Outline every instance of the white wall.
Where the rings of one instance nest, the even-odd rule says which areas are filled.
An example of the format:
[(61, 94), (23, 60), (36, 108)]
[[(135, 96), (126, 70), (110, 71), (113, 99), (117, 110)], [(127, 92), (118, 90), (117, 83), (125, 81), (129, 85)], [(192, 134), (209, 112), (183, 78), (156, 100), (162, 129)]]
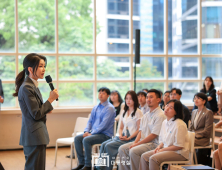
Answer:
[[(73, 111), (69, 110), (68, 112), (64, 109), (62, 110), (60, 109), (51, 114), (47, 115), (47, 121), (46, 123), (49, 134), (50, 142), (48, 146), (55, 146), (55, 143), (57, 138), (66, 137), (71, 137), (72, 134), (74, 129), (75, 123), (77, 117), (88, 117), (88, 113), (89, 114), (91, 109), (84, 109), (84, 111)], [(20, 134), (21, 130), (21, 122), (22, 120), (20, 111), (16, 111), (15, 113), (11, 113), (14, 111), (1, 111), (0, 114), (0, 150), (3, 149), (11, 149), (21, 148), (23, 147), (19, 145)]]

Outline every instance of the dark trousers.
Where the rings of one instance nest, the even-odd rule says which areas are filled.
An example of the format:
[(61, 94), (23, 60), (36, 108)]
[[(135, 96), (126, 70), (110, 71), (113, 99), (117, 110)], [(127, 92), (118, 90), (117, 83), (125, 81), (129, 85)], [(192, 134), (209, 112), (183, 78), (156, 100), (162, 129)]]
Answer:
[(39, 145), (35, 146), (23, 146), (23, 148), (25, 156), (26, 161), (25, 166), (25, 170), (45, 170), (46, 154), (46, 145)]
[(198, 164), (206, 165), (211, 166), (211, 158), (210, 157), (211, 153), (211, 149), (196, 149), (196, 152)]

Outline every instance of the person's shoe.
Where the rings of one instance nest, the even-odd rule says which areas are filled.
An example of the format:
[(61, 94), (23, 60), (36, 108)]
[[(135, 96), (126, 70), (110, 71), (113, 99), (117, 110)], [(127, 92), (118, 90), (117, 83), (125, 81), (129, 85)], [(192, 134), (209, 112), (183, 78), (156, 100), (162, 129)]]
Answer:
[(78, 165), (77, 167), (72, 169), (73, 170), (79, 170), (85, 166), (83, 165)]
[[(66, 158), (70, 158), (72, 156), (68, 155), (67, 154)], [(76, 159), (75, 158), (74, 154), (72, 159)]]
[(91, 170), (91, 167), (87, 167), (85, 166), (80, 170)]

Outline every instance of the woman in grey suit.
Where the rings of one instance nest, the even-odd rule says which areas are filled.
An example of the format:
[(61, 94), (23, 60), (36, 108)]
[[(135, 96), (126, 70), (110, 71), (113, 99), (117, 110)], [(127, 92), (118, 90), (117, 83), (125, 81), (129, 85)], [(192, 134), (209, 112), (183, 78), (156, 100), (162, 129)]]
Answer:
[(45, 56), (40, 55), (35, 53), (31, 53), (26, 56), (23, 61), (23, 70), (17, 75), (15, 83), (16, 89), (13, 95), (14, 97), (18, 96), (19, 103), (22, 113), (22, 125), (20, 138), (20, 142), (19, 144), (23, 146), (26, 161), (25, 166), (25, 170), (44, 170), (45, 168), (46, 145), (49, 143), (49, 136), (47, 131), (46, 122), (46, 114), (50, 113), (53, 109), (51, 104), (54, 100), (58, 98), (58, 94), (57, 90), (51, 91), (48, 99), (44, 104), (43, 101), (42, 96), (38, 88), (38, 79), (43, 79), (44, 77), (45, 69), (47, 61)]
[[(212, 131), (213, 125), (213, 112), (210, 110), (206, 108), (206, 106), (208, 99), (207, 95), (201, 92), (194, 95), (194, 104), (199, 108), (192, 111), (191, 124), (189, 130), (191, 131), (195, 131), (195, 146), (206, 146), (210, 144), (210, 139)], [(202, 164), (207, 165), (210, 157), (211, 149), (197, 149), (197, 157), (198, 163)]]

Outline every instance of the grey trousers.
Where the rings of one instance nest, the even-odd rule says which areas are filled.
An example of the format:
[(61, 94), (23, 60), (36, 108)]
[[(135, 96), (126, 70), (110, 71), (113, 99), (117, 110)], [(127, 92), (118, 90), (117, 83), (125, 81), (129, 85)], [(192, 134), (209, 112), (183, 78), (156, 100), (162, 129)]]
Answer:
[(25, 156), (26, 161), (25, 166), (25, 170), (45, 170), (46, 154), (46, 145), (39, 145), (35, 146), (23, 146), (23, 148)]
[(160, 165), (162, 162), (169, 161), (186, 161), (187, 159), (181, 155), (177, 153), (174, 151), (165, 151), (158, 153), (154, 154), (153, 152), (154, 150), (147, 152), (143, 154), (142, 155), (140, 161), (139, 170), (158, 170), (160, 169)]
[[(139, 164), (141, 156), (143, 153), (151, 150), (155, 149), (158, 145), (154, 143), (150, 143), (142, 144), (138, 146), (134, 147), (131, 149), (128, 148), (134, 143), (132, 142), (129, 143), (125, 144), (121, 146), (120, 147), (118, 151), (119, 151), (120, 162), (119, 167), (120, 170), (138, 170), (139, 168)], [(123, 164), (122, 161), (123, 160), (127, 160), (129, 156), (130, 160), (130, 165)]]

